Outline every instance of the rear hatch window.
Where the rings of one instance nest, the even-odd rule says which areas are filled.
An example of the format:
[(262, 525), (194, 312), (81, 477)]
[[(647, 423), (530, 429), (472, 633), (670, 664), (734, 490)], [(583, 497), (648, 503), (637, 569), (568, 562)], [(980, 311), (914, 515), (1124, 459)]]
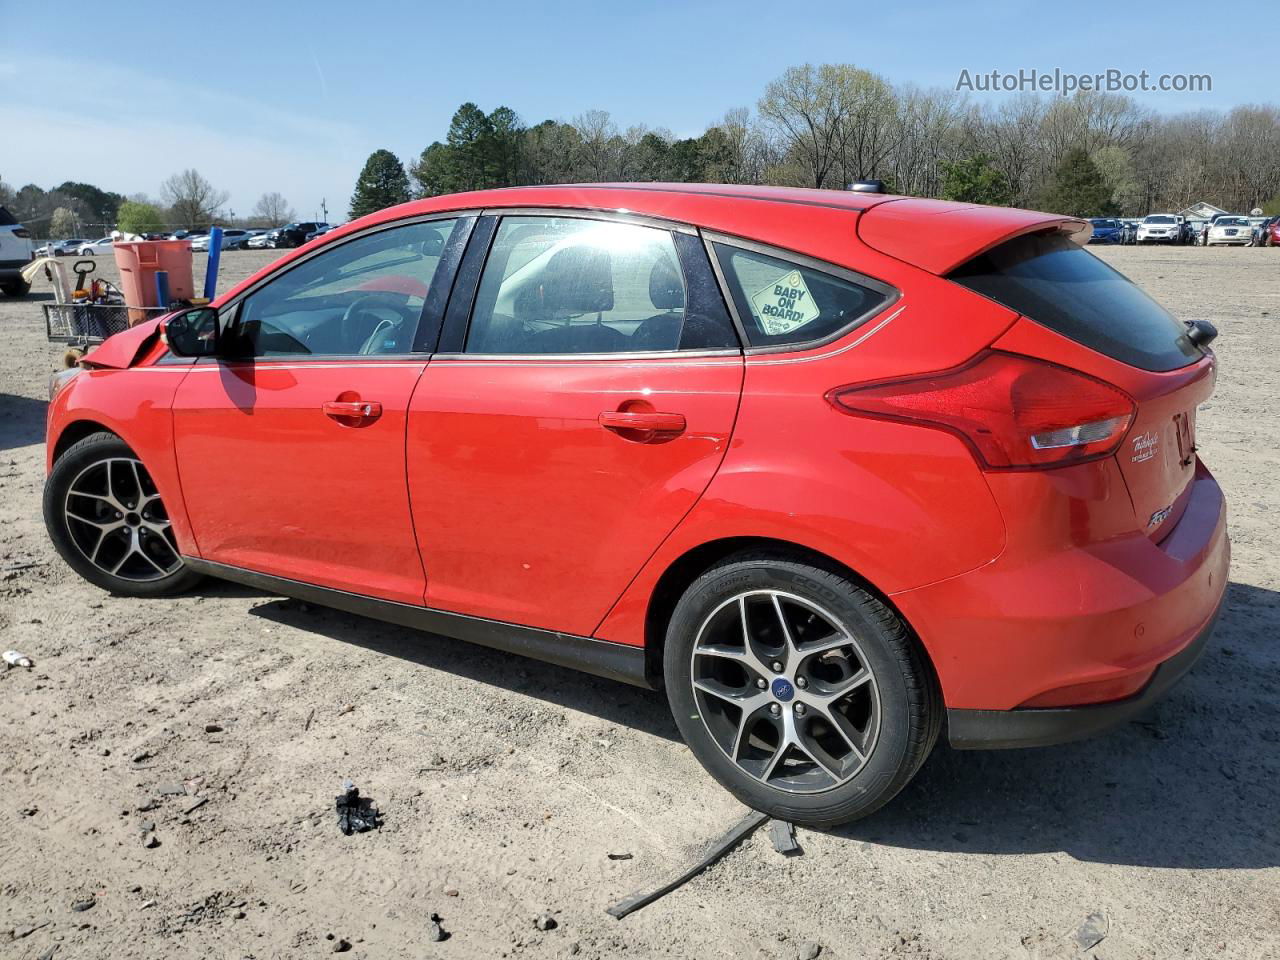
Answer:
[(1189, 365), (1204, 355), (1187, 337), (1185, 327), (1133, 283), (1061, 233), (1053, 232), (1017, 237), (959, 266), (948, 278), (1011, 309), (1091, 349), (1132, 366), (1152, 371), (1168, 371)]

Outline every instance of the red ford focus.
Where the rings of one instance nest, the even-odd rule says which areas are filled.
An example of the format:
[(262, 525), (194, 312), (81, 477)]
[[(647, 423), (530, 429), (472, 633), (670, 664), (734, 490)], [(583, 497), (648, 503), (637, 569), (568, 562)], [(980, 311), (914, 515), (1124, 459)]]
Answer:
[(868, 194), (747, 187), (638, 184), (526, 188), (433, 198), (382, 211), (306, 244), (214, 302), (116, 335), (51, 384), (45, 517), (60, 555), (87, 580), (121, 595), (170, 595), (207, 574), (666, 691), (677, 725), (708, 772), (747, 804), (795, 822), (826, 825), (865, 815), (890, 799), (916, 772), (943, 729), (954, 747), (1041, 745), (1091, 734), (1128, 719), (1164, 693), (1202, 653), (1227, 583), (1229, 554), (1222, 492), (1195, 453), (1195, 414), (1215, 383), (1209, 324), (1183, 324), (1084, 249), (1086, 223), (1046, 214)]

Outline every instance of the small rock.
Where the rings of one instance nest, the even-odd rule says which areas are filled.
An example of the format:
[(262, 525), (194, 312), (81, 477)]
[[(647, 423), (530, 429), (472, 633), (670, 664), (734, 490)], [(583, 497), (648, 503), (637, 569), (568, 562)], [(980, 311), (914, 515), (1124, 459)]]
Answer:
[(111, 750), (108, 748), (103, 748), (100, 752), (100, 756), (107, 757), (111, 755)]
[(238, 920), (242, 920), (246, 918), (246, 914), (242, 909), (233, 914), (233, 919)]
[(1087, 951), (1092, 949), (1106, 937), (1109, 930), (1109, 923), (1104, 914), (1096, 912), (1088, 915), (1073, 936), (1080, 951)]
[(456, 887), (446, 886), (443, 890), (444, 895), (451, 897), (459, 897), (459, 891)]
[(557, 921), (548, 913), (543, 912), (535, 920), (535, 926), (542, 931), (549, 931), (557, 928)]
[(159, 799), (152, 798), (147, 800), (136, 808), (138, 812), (149, 812), (157, 809), (160, 805)]
[(797, 946), (797, 955), (800, 960), (814, 960), (819, 957), (823, 949), (821, 945), (812, 941), (802, 941)]
[(428, 923), (426, 934), (427, 940), (431, 942), (441, 942), (447, 937), (440, 923), (434, 920)]
[(205, 732), (211, 734), (223, 732), (223, 727), (216, 723), (207, 723), (204, 728)]
[(148, 909), (156, 905), (156, 900), (146, 900), (141, 904), (139, 909)]
[(135, 763), (142, 763), (154, 756), (150, 751), (143, 751), (133, 756), (132, 761)]
[(350, 951), (352, 947), (351, 943), (344, 939), (340, 938), (333, 943), (332, 952), (339, 953)]
[(91, 897), (86, 899), (80, 900), (72, 903), (71, 909), (76, 912), (84, 912), (94, 907), (96, 903), (95, 899)]
[(35, 816), (38, 812), (38, 807), (34, 806), (30, 806), (19, 809), (19, 813), (23, 816), (28, 817)]
[(143, 846), (148, 849), (154, 849), (160, 846), (161, 842), (153, 832), (146, 834), (143, 840)]
[(159, 786), (157, 791), (160, 796), (179, 796), (186, 795), (186, 789), (184, 785), (180, 784), (163, 784)]

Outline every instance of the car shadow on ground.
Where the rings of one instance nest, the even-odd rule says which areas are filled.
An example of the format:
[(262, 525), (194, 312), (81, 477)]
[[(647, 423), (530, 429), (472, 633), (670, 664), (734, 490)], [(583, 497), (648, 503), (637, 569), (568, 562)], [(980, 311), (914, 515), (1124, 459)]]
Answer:
[[(942, 742), (912, 783), (884, 809), (868, 819), (830, 831), (833, 837), (912, 849), (987, 854), (1063, 853), (1083, 861), (1173, 868), (1261, 868), (1280, 865), (1280, 830), (1275, 813), (1275, 784), (1280, 781), (1280, 706), (1273, 692), (1280, 687), (1280, 657), (1272, 638), (1280, 633), (1280, 593), (1234, 583), (1206, 655), (1166, 699), (1134, 723), (1090, 741), (1037, 749), (983, 752), (953, 751)], [(285, 599), (273, 599), (253, 607), (254, 615), (449, 673), (488, 683), (673, 741), (680, 740), (664, 696), (513, 655)]]
[(0, 450), (7, 450), (42, 442), (45, 436), (47, 401), (34, 399), (0, 392)]
[(605, 721), (676, 742), (681, 741), (663, 694), (447, 637), (417, 631), (287, 599), (280, 599), (255, 606), (250, 612), (256, 616), (359, 646), (375, 653), (394, 656), (407, 661), (499, 687), (597, 717)]
[(1065, 853), (1081, 861), (1172, 868), (1265, 868), (1280, 865), (1280, 820), (1276, 812), (1276, 785), (1280, 780), (1280, 723), (1280, 655), (1274, 639), (1280, 632), (1280, 593), (1234, 582), (1205, 656), (1169, 696), (1136, 721), (1095, 740), (1027, 750), (967, 752), (940, 746), (908, 788), (878, 815), (833, 831), (838, 836), (907, 848), (987, 854)]

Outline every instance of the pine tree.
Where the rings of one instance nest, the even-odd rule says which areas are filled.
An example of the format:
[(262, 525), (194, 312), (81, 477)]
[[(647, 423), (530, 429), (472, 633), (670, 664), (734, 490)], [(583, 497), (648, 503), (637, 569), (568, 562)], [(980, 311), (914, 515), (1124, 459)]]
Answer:
[(354, 219), (387, 207), (409, 201), (408, 179), (403, 166), (396, 156), (388, 150), (380, 149), (370, 155), (359, 177), (350, 203), (349, 216)]
[(989, 205), (1009, 205), (1012, 201), (1012, 191), (1004, 175), (994, 166), (990, 157), (983, 153), (952, 163), (944, 164), (944, 178), (941, 189), (941, 197), (946, 200)]
[(1037, 200), (1038, 206), (1047, 211), (1074, 217), (1093, 217), (1116, 216), (1119, 211), (1113, 200), (1111, 191), (1101, 170), (1083, 148), (1073, 148), (1066, 153), (1055, 170), (1051, 179)]

